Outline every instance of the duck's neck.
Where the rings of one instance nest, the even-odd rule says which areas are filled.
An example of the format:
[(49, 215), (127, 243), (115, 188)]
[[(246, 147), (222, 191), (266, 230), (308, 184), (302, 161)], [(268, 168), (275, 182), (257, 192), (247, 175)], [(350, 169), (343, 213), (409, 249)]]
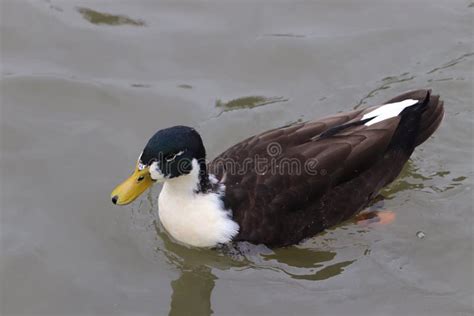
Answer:
[[(197, 167), (199, 168), (198, 177), (198, 184), (196, 192), (199, 193), (206, 193), (210, 191), (212, 187), (210, 182), (206, 164), (204, 157), (203, 159), (198, 159), (196, 168)], [(195, 167), (195, 161), (193, 158), (193, 170)]]
[(233, 237), (237, 235), (239, 229), (239, 225), (233, 221), (230, 210), (225, 209), (222, 198), (223, 190), (216, 188), (216, 190), (212, 190), (210, 181), (207, 172), (202, 172), (205, 168), (200, 167), (197, 160), (193, 160), (193, 168), (189, 174), (166, 180), (158, 200), (159, 208), (159, 217), (165, 229), (177, 240), (188, 245), (200, 247), (211, 247), (231, 241)]
[(192, 195), (198, 193), (206, 193), (210, 191), (211, 185), (205, 162), (202, 160), (192, 159), (192, 169), (190, 173), (186, 175), (181, 176), (167, 180), (164, 184), (163, 189), (174, 194), (185, 195)]

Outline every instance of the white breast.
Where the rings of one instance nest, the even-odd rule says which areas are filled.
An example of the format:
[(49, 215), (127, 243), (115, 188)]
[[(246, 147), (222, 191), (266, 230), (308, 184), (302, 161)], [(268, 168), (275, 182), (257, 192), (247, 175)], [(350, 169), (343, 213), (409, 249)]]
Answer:
[(227, 243), (238, 233), (239, 227), (237, 223), (232, 220), (230, 211), (224, 209), (223, 203), (221, 199), (220, 193), (195, 193), (195, 189), (197, 185), (199, 168), (197, 162), (193, 161), (193, 169), (190, 174), (166, 181), (161, 192), (158, 200), (159, 206), (159, 218), (164, 227), (176, 240), (189, 245), (199, 247), (211, 247), (221, 243)]

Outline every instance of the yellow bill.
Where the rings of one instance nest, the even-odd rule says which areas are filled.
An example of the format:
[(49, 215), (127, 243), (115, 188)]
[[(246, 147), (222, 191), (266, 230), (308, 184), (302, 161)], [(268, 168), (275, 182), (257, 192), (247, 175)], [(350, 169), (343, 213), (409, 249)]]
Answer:
[(124, 205), (128, 204), (132, 202), (154, 183), (153, 179), (150, 177), (149, 168), (150, 167), (146, 167), (141, 170), (139, 169), (137, 164), (133, 173), (130, 177), (120, 184), (113, 190), (111, 194), (111, 198), (113, 203), (119, 205)]

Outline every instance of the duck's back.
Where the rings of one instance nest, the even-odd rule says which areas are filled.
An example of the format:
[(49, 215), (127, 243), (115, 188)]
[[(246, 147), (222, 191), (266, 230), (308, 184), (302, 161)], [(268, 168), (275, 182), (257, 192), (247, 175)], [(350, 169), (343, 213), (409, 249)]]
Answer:
[(443, 116), (443, 105), (438, 96), (430, 96), (429, 90), (418, 90), (398, 96), (386, 103), (390, 104), (350, 112), (272, 130), (249, 138), (230, 148), (210, 163), (209, 170), (226, 186), (224, 200), (225, 206), (233, 211), (233, 219), (241, 226), (236, 240), (243, 240), (275, 246), (294, 244), (346, 219), (366, 206), (382, 187), (393, 181), (417, 145), (423, 142), (436, 130)]

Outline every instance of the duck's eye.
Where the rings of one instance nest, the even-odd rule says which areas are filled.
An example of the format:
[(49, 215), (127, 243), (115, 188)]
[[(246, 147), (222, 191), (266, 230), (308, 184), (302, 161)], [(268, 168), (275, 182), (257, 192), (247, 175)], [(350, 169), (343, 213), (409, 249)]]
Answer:
[(138, 182), (142, 182), (140, 181), (144, 180), (145, 177), (142, 175), (138, 177), (137, 180)]

